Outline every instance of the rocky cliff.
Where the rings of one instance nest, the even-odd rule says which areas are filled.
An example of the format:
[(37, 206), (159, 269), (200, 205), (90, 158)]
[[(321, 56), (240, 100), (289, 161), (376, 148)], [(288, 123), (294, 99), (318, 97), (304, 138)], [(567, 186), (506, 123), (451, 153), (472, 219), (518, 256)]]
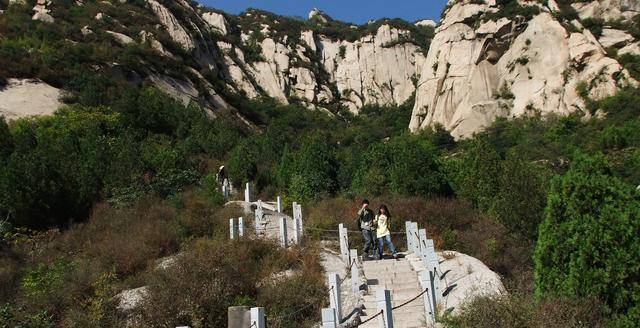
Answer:
[[(404, 103), (415, 93), (417, 78), (417, 68), (422, 66), (434, 28), (432, 24), (422, 22), (414, 24), (396, 20), (380, 20), (361, 26), (335, 21), (317, 9), (312, 10), (308, 19), (284, 17), (257, 10), (249, 10), (237, 17), (184, 0), (100, 1), (55, 2), (43, 0), (13, 0), (4, 5), (0, 4), (0, 10), (6, 10), (8, 6), (24, 6), (31, 14), (34, 22), (51, 26), (63, 26), (68, 30), (76, 28), (68, 37), (69, 43), (112, 41), (117, 49), (145, 48), (161, 58), (153, 61), (142, 58), (135, 68), (135, 80), (152, 84), (186, 103), (195, 102), (211, 111), (233, 107), (232, 98), (270, 96), (283, 103), (300, 103), (310, 108), (325, 109), (335, 113), (346, 107), (355, 114), (365, 104), (394, 105)], [(107, 63), (95, 63), (99, 70), (125, 70), (117, 60)], [(4, 73), (0, 69), (0, 77), (13, 78), (14, 72)], [(41, 78), (36, 74), (28, 78)], [(55, 86), (64, 89), (64, 84)]]
[[(635, 83), (621, 64), (609, 55), (608, 47), (637, 47), (632, 36), (625, 31), (609, 28), (604, 20), (616, 20), (619, 25), (637, 14), (638, 2), (607, 0), (571, 3), (567, 1), (557, 4), (554, 0), (540, 1), (451, 0), (446, 8), (425, 61), (419, 71), (420, 76), (410, 128), (414, 132), (439, 123), (458, 138), (470, 136), (492, 123), (498, 117), (512, 117), (537, 113), (552, 113), (565, 114), (576, 111), (586, 111), (585, 98), (599, 99), (612, 94), (622, 86)], [(582, 25), (583, 21), (597, 21), (606, 28), (597, 36)]]

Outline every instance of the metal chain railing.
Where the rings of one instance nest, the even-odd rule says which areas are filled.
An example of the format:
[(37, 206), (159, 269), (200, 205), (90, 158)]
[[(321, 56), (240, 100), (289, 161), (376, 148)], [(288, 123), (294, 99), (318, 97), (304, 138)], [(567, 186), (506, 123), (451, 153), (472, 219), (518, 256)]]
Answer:
[(380, 310), (378, 313), (364, 321), (360, 322), (357, 326), (354, 327), (357, 327), (361, 325), (363, 325), (368, 322), (383, 314), (384, 310)]
[(407, 301), (400, 305), (393, 307), (392, 310), (395, 310), (401, 308), (414, 301), (423, 295), (427, 292), (428, 292), (428, 288), (427, 288), (413, 298)]

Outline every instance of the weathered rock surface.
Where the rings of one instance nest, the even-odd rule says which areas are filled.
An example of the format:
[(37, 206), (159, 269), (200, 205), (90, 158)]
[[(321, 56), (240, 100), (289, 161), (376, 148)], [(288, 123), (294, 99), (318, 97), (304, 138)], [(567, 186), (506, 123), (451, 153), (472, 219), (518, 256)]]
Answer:
[(591, 0), (593, 1), (575, 2), (572, 5), (577, 11), (581, 19), (591, 18), (599, 18), (607, 20), (629, 19), (640, 13), (640, 2), (636, 0)]
[(169, 34), (175, 42), (182, 46), (186, 50), (193, 50), (195, 47), (195, 43), (191, 36), (169, 9), (158, 2), (154, 0), (147, 0), (147, 2)]
[(56, 111), (61, 105), (59, 98), (62, 91), (41, 81), (25, 79), (8, 79), (8, 84), (4, 87), (0, 87), (0, 116), (4, 116), (5, 120), (13, 120), (18, 118), (32, 116), (49, 115)]
[(608, 47), (623, 46), (634, 40), (633, 36), (624, 31), (615, 29), (606, 28), (603, 29), (601, 37), (598, 40), (603, 47), (608, 48)]
[(228, 33), (227, 24), (225, 17), (221, 14), (213, 12), (207, 12), (202, 15), (202, 18), (213, 28), (222, 34), (225, 35)]
[[(411, 131), (417, 131), (440, 123), (457, 138), (468, 137), (486, 127), (498, 117), (514, 117), (538, 112), (564, 114), (584, 109), (584, 102), (575, 90), (579, 83), (588, 81), (590, 98), (597, 99), (613, 94), (623, 84), (629, 81), (627, 72), (613, 59), (608, 57), (602, 46), (588, 30), (570, 33), (554, 17), (548, 8), (528, 21), (521, 17), (503, 18), (497, 21), (477, 22), (482, 13), (498, 11), (492, 0), (484, 4), (468, 0), (453, 1), (437, 30), (426, 60), (420, 70), (420, 79), (410, 126)], [(612, 43), (619, 43), (620, 35), (609, 34)]]

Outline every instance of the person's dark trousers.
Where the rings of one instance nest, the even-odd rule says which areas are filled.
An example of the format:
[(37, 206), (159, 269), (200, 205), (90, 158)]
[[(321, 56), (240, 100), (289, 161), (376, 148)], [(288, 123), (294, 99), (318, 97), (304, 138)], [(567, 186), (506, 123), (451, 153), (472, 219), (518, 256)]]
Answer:
[(369, 252), (370, 250), (374, 252), (375, 254), (375, 244), (374, 246), (375, 237), (374, 235), (375, 231), (363, 229), (362, 231), (364, 244), (363, 251), (363, 258), (369, 256)]

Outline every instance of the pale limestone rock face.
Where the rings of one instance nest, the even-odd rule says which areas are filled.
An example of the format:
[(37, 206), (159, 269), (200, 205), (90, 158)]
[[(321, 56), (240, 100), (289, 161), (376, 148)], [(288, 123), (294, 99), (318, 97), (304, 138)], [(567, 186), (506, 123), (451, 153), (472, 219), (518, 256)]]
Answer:
[(640, 55), (640, 42), (636, 42), (629, 44), (618, 51), (619, 56), (620, 55), (629, 54), (633, 54)]
[(5, 120), (13, 120), (24, 117), (34, 116), (51, 115), (62, 105), (59, 100), (62, 91), (39, 80), (19, 79), (8, 79), (8, 84), (4, 87), (0, 88), (0, 116), (4, 116)]
[(143, 31), (140, 32), (140, 37), (141, 41), (143, 44), (148, 42), (152, 49), (153, 49), (157, 52), (163, 56), (168, 57), (173, 59), (177, 59), (177, 57), (175, 56), (163, 46), (161, 42), (159, 42), (151, 32)]
[[(250, 98), (259, 94), (254, 86), (249, 81), (253, 80), (266, 94), (286, 104), (290, 95), (304, 100), (311, 108), (313, 103), (326, 103), (337, 99), (354, 113), (358, 113), (359, 109), (366, 104), (379, 104), (383, 105), (400, 104), (409, 99), (415, 90), (413, 80), (416, 76), (416, 67), (424, 62), (424, 57), (417, 46), (409, 43), (392, 44), (407, 32), (398, 30), (387, 25), (382, 25), (375, 34), (364, 37), (354, 42), (332, 40), (323, 36), (315, 36), (312, 31), (304, 31), (301, 35), (301, 43), (316, 53), (329, 76), (329, 83), (335, 83), (339, 93), (334, 95), (329, 85), (321, 84), (313, 72), (296, 64), (295, 56), (304, 62), (311, 63), (307, 50), (299, 44), (293, 49), (272, 38), (265, 38), (261, 44), (262, 52), (265, 62), (245, 63), (242, 51), (222, 42), (218, 42), (218, 47), (224, 52), (235, 51), (237, 59), (225, 58), (225, 75), (239, 90), (243, 90)], [(340, 53), (344, 47), (344, 58)]]
[(267, 94), (283, 103), (288, 104), (287, 96), (285, 95), (285, 91), (288, 86), (288, 79), (285, 78), (290, 66), (289, 62), (290, 58), (291, 50), (284, 45), (276, 42), (272, 39), (268, 38), (261, 42), (262, 50), (262, 55), (266, 60), (266, 62), (254, 62), (251, 68), (251, 73), (257, 84), (261, 86)]
[(579, 2), (572, 3), (572, 7), (576, 9), (581, 19), (591, 18), (589, 17), (600, 18), (606, 20), (629, 19), (640, 13), (640, 2), (636, 0), (591, 0), (593, 1)]
[(605, 28), (602, 32), (602, 36), (598, 40), (602, 46), (606, 48), (610, 47), (627, 45), (626, 44), (633, 41), (635, 39), (631, 35), (623, 31), (615, 29)]
[(184, 106), (188, 106), (192, 102), (197, 103), (199, 99), (199, 92), (191, 80), (181, 80), (165, 75), (150, 75), (149, 80), (159, 89), (173, 98), (181, 102)]
[(203, 20), (209, 24), (210, 26), (223, 35), (226, 35), (228, 32), (227, 26), (227, 22), (224, 16), (221, 14), (213, 12), (209, 12), (202, 14), (202, 16)]
[(50, 14), (51, 10), (47, 9), (47, 6), (51, 5), (51, 1), (41, 0), (37, 0), (36, 4), (33, 8), (34, 14), (32, 17), (32, 20), (36, 20), (48, 23), (53, 23), (54, 19)]
[[(420, 80), (409, 130), (416, 131), (440, 123), (457, 138), (469, 137), (488, 126), (498, 117), (513, 117), (531, 114), (535, 112), (565, 114), (584, 108), (584, 104), (575, 90), (580, 81), (593, 81), (589, 96), (598, 99), (613, 94), (619, 86), (615, 76), (619, 74), (624, 77), (629, 76), (616, 61), (608, 57), (600, 44), (588, 30), (569, 35), (563, 26), (549, 13), (544, 11), (525, 24), (505, 19), (494, 22), (486, 22), (473, 29), (474, 22), (470, 17), (476, 17), (482, 11), (494, 11), (490, 6), (460, 2), (452, 5), (442, 22), (432, 43), (426, 60), (420, 71)], [(499, 91), (503, 86), (513, 94), (513, 99), (499, 99)]]
[(196, 46), (194, 41), (191, 36), (172, 13), (168, 9), (158, 2), (154, 0), (147, 0), (147, 2), (174, 41), (183, 47), (187, 51), (193, 50)]
[(436, 27), (437, 25), (438, 24), (434, 21), (429, 19), (424, 19), (426, 20), (421, 20), (415, 23), (416, 26), (425, 26)]
[(111, 31), (106, 31), (107, 34), (109, 34), (114, 37), (115, 40), (119, 43), (123, 45), (127, 45), (135, 42), (134, 41), (131, 37), (117, 32)]

